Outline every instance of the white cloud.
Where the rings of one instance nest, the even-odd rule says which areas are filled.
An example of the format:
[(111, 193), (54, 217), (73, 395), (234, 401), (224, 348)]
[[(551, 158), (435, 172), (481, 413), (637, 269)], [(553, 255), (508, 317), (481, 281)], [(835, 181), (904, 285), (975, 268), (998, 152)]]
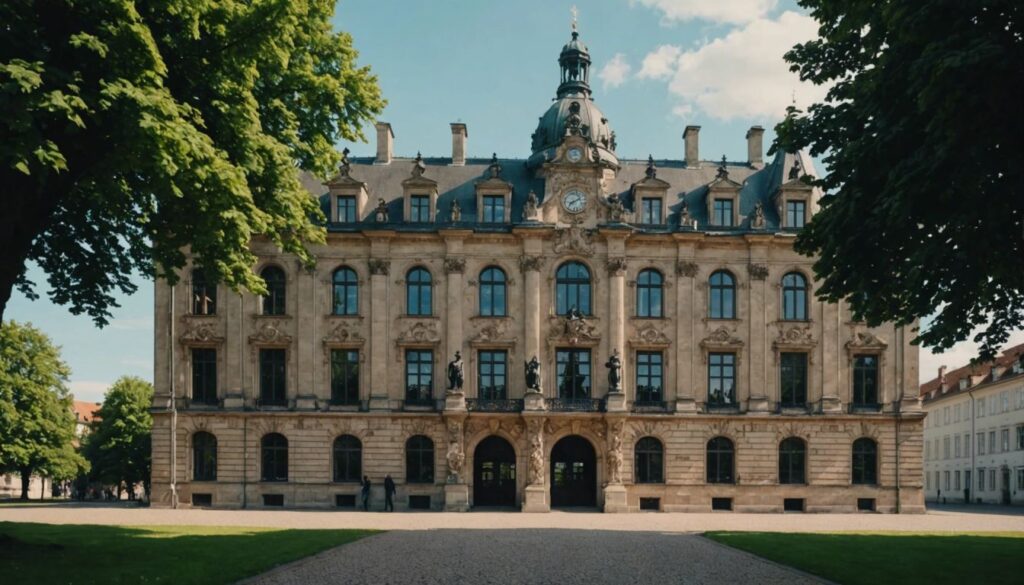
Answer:
[(775, 19), (760, 19), (734, 29), (724, 37), (711, 40), (692, 50), (685, 51), (678, 47), (663, 46), (646, 55), (640, 77), (669, 78), (669, 91), (680, 100), (673, 110), (676, 115), (688, 116), (698, 111), (717, 119), (757, 119), (768, 124), (780, 118), (795, 96), (797, 106), (803, 107), (823, 99), (828, 89), (801, 82), (796, 74), (789, 71), (783, 55), (796, 44), (817, 37), (817, 23), (811, 17), (787, 11)]
[[(923, 383), (938, 377), (938, 367), (945, 365), (950, 370), (967, 365), (971, 359), (977, 356), (978, 345), (971, 341), (963, 341), (943, 353), (933, 353), (929, 348), (922, 348), (919, 355), (919, 381)], [(1024, 343), (1024, 329), (1012, 333), (1005, 347), (1009, 347)], [(975, 334), (977, 330), (970, 335)]]
[(663, 45), (643, 58), (641, 69), (636, 77), (643, 79), (668, 79), (675, 71), (678, 59), (682, 51), (679, 47), (671, 45)]
[(665, 23), (676, 21), (702, 20), (720, 23), (741, 24), (762, 18), (775, 8), (778, 0), (634, 0), (640, 4), (652, 8), (661, 12)]
[(102, 402), (105, 394), (111, 383), (98, 381), (82, 380), (71, 380), (68, 385), (75, 399), (92, 402)]
[(617, 87), (623, 84), (628, 77), (631, 71), (631, 67), (622, 53), (616, 53), (610, 61), (603, 66), (598, 73), (598, 78), (601, 79), (603, 88), (605, 89)]

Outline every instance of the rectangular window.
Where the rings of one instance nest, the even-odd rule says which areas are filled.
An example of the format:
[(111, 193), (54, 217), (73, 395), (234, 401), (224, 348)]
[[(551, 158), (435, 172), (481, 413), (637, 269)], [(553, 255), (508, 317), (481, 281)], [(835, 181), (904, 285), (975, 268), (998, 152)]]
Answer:
[(432, 400), (433, 355), (431, 350), (413, 349), (407, 349), (405, 353), (406, 371), (406, 402), (425, 405), (432, 405)]
[(192, 403), (217, 405), (217, 375), (216, 350), (212, 348), (193, 348), (191, 352), (192, 356), (192, 395), (191, 399)]
[(501, 195), (484, 195), (482, 198), (483, 208), (483, 212), (481, 220), (484, 223), (503, 223), (505, 220), (505, 198)]
[(960, 420), (961, 411), (961, 407), (958, 403), (954, 408), (954, 422), (959, 422)]
[(977, 402), (976, 418), (981, 418), (985, 416), (985, 398), (979, 398)]
[(714, 406), (735, 405), (736, 359), (736, 353), (708, 353), (708, 404)]
[(1016, 471), (1017, 491), (1021, 491), (1024, 487), (1024, 468), (1018, 468)]
[(954, 437), (954, 456), (958, 459), (961, 455), (961, 439), (959, 435)]
[(950, 420), (950, 410), (949, 406), (945, 406), (943, 410), (943, 424), (949, 424)]
[(261, 405), (282, 406), (287, 405), (286, 390), (286, 350), (278, 348), (264, 348), (259, 350), (260, 395)]
[(806, 216), (806, 202), (802, 201), (787, 201), (786, 210), (786, 227), (791, 228), (802, 228), (805, 226)]
[(333, 404), (346, 405), (359, 405), (359, 351), (352, 349), (332, 349), (330, 353), (331, 361), (331, 400)]
[(480, 399), (493, 399), (502, 400), (507, 398), (507, 384), (506, 380), (507, 354), (506, 350), (480, 350), (478, 354), (478, 394)]
[(1000, 436), (1001, 452), (1008, 452), (1010, 449), (1010, 437), (1008, 427), (1000, 430)]
[(950, 472), (948, 471), (944, 471), (943, 473), (944, 485), (944, 489), (948, 491), (951, 489), (950, 485)]
[(985, 491), (985, 470), (982, 468), (978, 468), (978, 491), (981, 492)]
[(876, 407), (878, 403), (878, 357), (874, 355), (856, 355), (854, 363), (854, 394), (853, 398), (854, 406)]
[(636, 401), (642, 403), (662, 402), (663, 398), (662, 388), (663, 384), (663, 354), (659, 352), (636, 352)]
[[(1016, 432), (1017, 444), (1016, 449), (1020, 450), (1024, 449), (1024, 425), (1018, 425), (1016, 428)], [(1020, 487), (1024, 488), (1024, 486)]]
[(963, 457), (969, 457), (971, 453), (970, 434), (965, 433), (963, 436)]
[(996, 469), (989, 469), (988, 471), (989, 475), (988, 480), (989, 490), (995, 491), (998, 487), (996, 481)]
[(341, 223), (353, 223), (357, 221), (356, 210), (356, 196), (339, 196), (337, 199), (337, 221)]
[(662, 203), (660, 198), (642, 198), (642, 205), (641, 223), (659, 225), (663, 223)]
[(804, 406), (807, 401), (807, 353), (780, 353), (780, 360), (781, 387), (780, 400), (782, 406)]
[(713, 213), (714, 225), (718, 226), (729, 227), (734, 226), (733, 215), (733, 207), (734, 203), (732, 199), (715, 199), (713, 203)]
[(591, 357), (590, 350), (582, 349), (557, 349), (556, 354), (556, 374), (558, 386), (558, 397), (562, 399), (582, 399), (591, 397)]
[(950, 459), (950, 438), (947, 436), (943, 438), (943, 459)]
[(958, 471), (954, 471), (954, 488), (952, 489), (959, 490), (960, 490), (960, 471), (956, 470)]
[(412, 195), (410, 198), (410, 222), (430, 222), (430, 197), (427, 195)]
[(1009, 411), (1009, 394), (1006, 390), (1000, 394), (1000, 404), (1001, 410), (999, 411), (1004, 413)]
[(996, 434), (995, 430), (991, 430), (993, 431), (989, 431), (989, 437), (988, 435), (989, 443), (988, 447), (989, 449), (989, 453), (993, 454), (997, 453)]
[(976, 436), (976, 447), (978, 455), (985, 455), (985, 437), (983, 432), (979, 432)]

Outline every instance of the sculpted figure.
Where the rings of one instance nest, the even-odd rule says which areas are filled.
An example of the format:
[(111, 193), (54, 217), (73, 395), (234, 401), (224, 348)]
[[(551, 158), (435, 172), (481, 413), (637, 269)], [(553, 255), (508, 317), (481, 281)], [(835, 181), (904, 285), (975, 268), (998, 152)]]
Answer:
[(461, 207), (457, 200), (453, 200), (451, 204), (450, 211), (450, 218), (451, 222), (461, 222)]
[(608, 453), (609, 481), (610, 484), (622, 484), (622, 478), (623, 457), (622, 448), (622, 439), (623, 423), (620, 421), (612, 424), (609, 430), (609, 449)]
[(524, 204), (523, 213), (523, 217), (524, 221), (536, 221), (538, 218), (538, 200), (535, 192), (531, 189)]
[(449, 382), (448, 391), (461, 391), (464, 384), (464, 365), (460, 352), (456, 351), (454, 359), (448, 364), (447, 370), (447, 374)]
[(375, 217), (375, 221), (379, 223), (387, 223), (389, 220), (387, 206), (387, 202), (383, 198), (379, 198), (377, 206), (374, 213)]
[(533, 356), (531, 360), (525, 364), (525, 375), (527, 391), (530, 392), (540, 392), (540, 364), (537, 357)]
[(617, 348), (605, 364), (608, 369), (608, 374), (609, 392), (617, 392), (621, 391), (621, 375), (622, 365)]

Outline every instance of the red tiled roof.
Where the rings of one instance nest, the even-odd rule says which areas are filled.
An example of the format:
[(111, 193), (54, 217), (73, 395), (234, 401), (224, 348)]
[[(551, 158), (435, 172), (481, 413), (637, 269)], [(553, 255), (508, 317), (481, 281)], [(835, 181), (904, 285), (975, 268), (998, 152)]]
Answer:
[(78, 423), (89, 424), (98, 419), (97, 413), (101, 406), (101, 404), (92, 402), (75, 400), (73, 403), (73, 409)]
[(940, 391), (935, 397), (943, 395), (941, 391), (944, 385), (947, 390), (947, 394), (954, 394), (960, 392), (960, 380), (976, 376), (982, 376), (981, 380), (968, 384), (967, 389), (985, 383), (992, 382), (992, 370), (993, 366), (1007, 368), (998, 379), (1013, 376), (1010, 369), (1015, 362), (1024, 359), (1024, 343), (1004, 349), (1003, 354), (992, 361), (973, 365), (969, 364), (956, 369), (945, 372), (944, 376), (935, 378), (922, 384), (920, 388), (920, 395), (927, 399), (929, 395), (935, 391)]

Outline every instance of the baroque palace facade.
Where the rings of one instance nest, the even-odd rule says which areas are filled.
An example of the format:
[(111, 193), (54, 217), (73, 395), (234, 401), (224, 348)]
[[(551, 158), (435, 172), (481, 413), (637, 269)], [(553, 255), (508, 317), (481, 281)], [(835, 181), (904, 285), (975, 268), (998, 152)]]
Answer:
[(532, 512), (573, 505), (607, 511), (922, 511), (922, 414), (917, 389), (917, 351), (906, 329), (853, 322), (847, 307), (815, 300), (810, 260), (793, 252), (794, 233), (814, 216), (820, 194), (800, 179), (814, 170), (806, 154), (782, 153), (764, 162), (760, 126), (747, 132), (748, 161), (701, 161), (697, 126), (686, 127), (683, 160), (623, 160), (616, 155), (616, 136), (590, 95), (590, 55), (575, 31), (560, 53), (561, 84), (532, 137), (532, 154), (524, 159), (466, 159), (467, 126), (452, 123), (452, 157), (396, 159), (391, 125), (377, 123), (377, 157), (348, 160), (325, 186), (307, 181), (328, 219), (327, 243), (313, 247), (317, 264), (311, 271), (263, 240), (253, 242), (269, 296), (237, 295), (187, 269), (176, 286), (156, 286), (156, 357), (152, 480), (154, 505), (354, 507), (364, 474), (374, 483), (371, 500), (379, 508), (386, 474), (397, 482), (397, 507), (459, 510), (504, 505)]

